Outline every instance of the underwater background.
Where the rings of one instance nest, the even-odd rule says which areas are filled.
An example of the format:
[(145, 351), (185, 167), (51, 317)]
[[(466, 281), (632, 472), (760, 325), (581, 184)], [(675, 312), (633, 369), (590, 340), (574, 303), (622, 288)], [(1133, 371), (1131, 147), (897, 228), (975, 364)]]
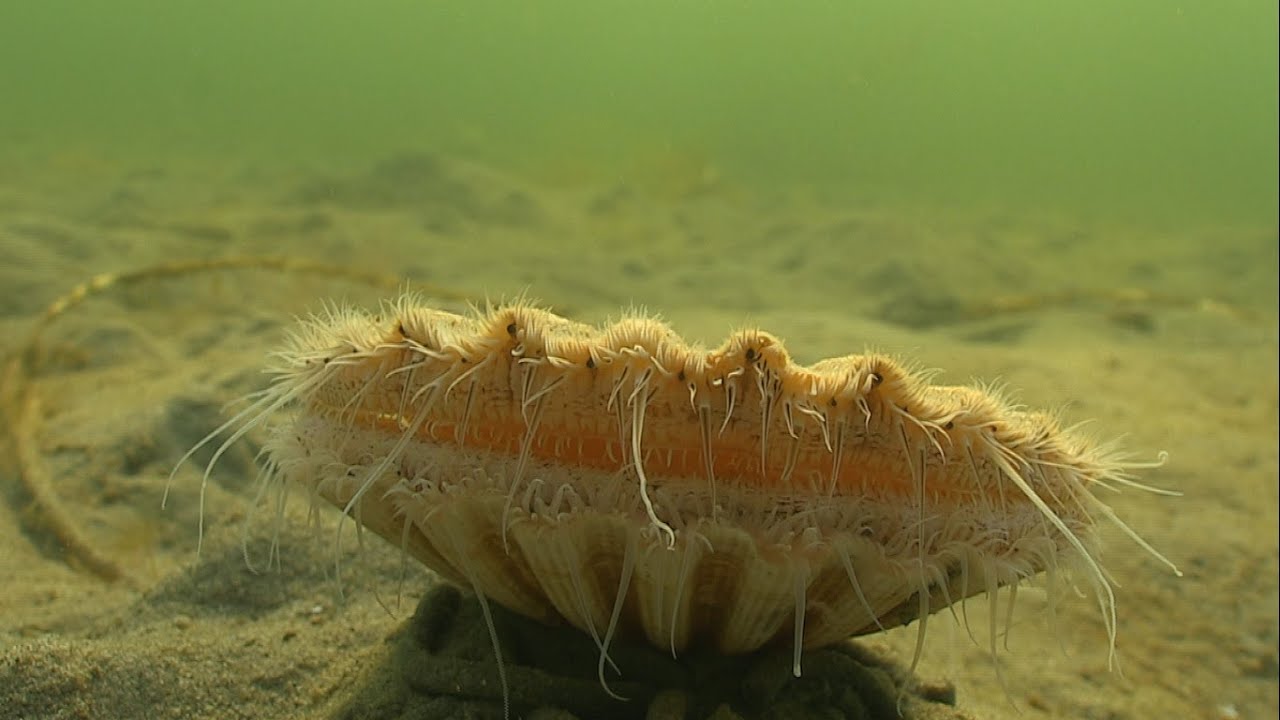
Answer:
[(138, 157), (195, 156), (254, 158), (255, 162), (352, 161), (420, 145), (489, 162), (540, 180), (588, 182), (621, 178), (660, 185), (695, 182), (703, 169), (752, 186), (819, 186), (856, 200), (1033, 208), (1168, 224), (1189, 221), (1271, 222), (1277, 208), (1277, 6), (1263, 0), (1031, 3), (1003, 0), (952, 2), (500, 2), (163, 2), (128, 0), (114, 3), (8, 3), (0, 30), (5, 150), (38, 153), (53, 148)]
[[(653, 2), (50, 1), (0, 3), (0, 408), (0, 718), (449, 718), (418, 691), (403, 664), (412, 613), (437, 581), (376, 539), (334, 548), (330, 531), (311, 534), (304, 502), (289, 510), (279, 571), (253, 573), (240, 547), (243, 533), (258, 571), (273, 536), (270, 521), (253, 523), (256, 435), (226, 454), (201, 491), (206, 452), (168, 479), (177, 460), (267, 381), (258, 370), (296, 317), (335, 301), (371, 307), (409, 287), (450, 309), (526, 293), (573, 319), (599, 323), (637, 306), (659, 314), (687, 338), (712, 345), (746, 324), (780, 335), (801, 362), (875, 349), (943, 370), (937, 383), (1002, 382), (1027, 406), (1053, 408), (1147, 460), (1171, 453), (1141, 479), (1182, 496), (1102, 493), (1117, 514), (1186, 573), (1179, 579), (1118, 531), (1105, 530), (1103, 558), (1118, 583), (1118, 666), (1112, 668), (1098, 607), (1069, 593), (1055, 604), (1036, 586), (1020, 590), (997, 670), (986, 647), (986, 602), (976, 598), (958, 623), (945, 611), (932, 622), (919, 680), (936, 701), (919, 718), (1271, 718), (1280, 710), (1277, 361), (1280, 21), (1275, 1), (849, 2), (657, 1)], [(915, 624), (859, 640), (865, 650), (909, 664), (916, 639)]]

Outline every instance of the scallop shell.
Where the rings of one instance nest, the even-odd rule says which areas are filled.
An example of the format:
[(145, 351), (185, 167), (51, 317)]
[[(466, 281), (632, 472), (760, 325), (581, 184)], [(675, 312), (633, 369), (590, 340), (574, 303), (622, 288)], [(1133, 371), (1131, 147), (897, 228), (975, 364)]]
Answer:
[(438, 310), (406, 296), (375, 316), (339, 309), (304, 323), (272, 368), (277, 382), (222, 430), (271, 423), (264, 494), (287, 483), (327, 501), (447, 579), (523, 615), (549, 623), (568, 623), (594, 636), (603, 651), (617, 638), (638, 638), (676, 653), (694, 648), (741, 654), (774, 642), (794, 643), (798, 675), (800, 651), (927, 616), (965, 597), (1012, 585), (1043, 571), (1073, 571), (1097, 594), (1109, 635), (1115, 634), (1113, 590), (1096, 557), (1096, 518), (1116, 518), (1090, 491), (1098, 483), (1133, 484), (1127, 465), (1113, 453), (1064, 431), (1050, 415), (1016, 409), (979, 388), (936, 387), (884, 355), (850, 355), (799, 367), (776, 337), (756, 330), (738, 331), (713, 351), (689, 345), (658, 320), (636, 316), (596, 329), (520, 302), (469, 318)]

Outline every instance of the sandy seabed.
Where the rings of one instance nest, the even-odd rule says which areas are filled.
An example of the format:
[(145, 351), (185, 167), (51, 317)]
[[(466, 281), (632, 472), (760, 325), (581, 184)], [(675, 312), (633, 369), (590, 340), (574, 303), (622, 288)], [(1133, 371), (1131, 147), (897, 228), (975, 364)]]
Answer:
[[(877, 348), (945, 370), (939, 381), (1001, 380), (1030, 406), (1059, 407), (1148, 459), (1167, 449), (1171, 460), (1143, 477), (1184, 495), (1173, 499), (1130, 490), (1106, 498), (1125, 520), (1185, 571), (1180, 579), (1117, 532), (1108, 531), (1104, 560), (1118, 583), (1119, 666), (1109, 670), (1106, 631), (1090, 598), (1065, 595), (1049, 621), (1049, 597), (1033, 586), (1021, 591), (994, 669), (986, 643), (986, 601), (972, 600), (966, 612), (976, 641), (946, 612), (933, 616), (924, 660), (908, 680), (915, 625), (859, 640), (860, 658), (924, 695), (909, 708), (916, 717), (1031, 718), (1251, 718), (1277, 714), (1277, 228), (1137, 229), (997, 213), (861, 207), (848, 198), (789, 192), (767, 197), (718, 181), (543, 189), (484, 168), (425, 153), (408, 152), (357, 168), (284, 169), (188, 163), (127, 163), (82, 155), (4, 164), (0, 176), (0, 351), (23, 362), (6, 389), (6, 437), (0, 474), (0, 718), (447, 718), (452, 707), (424, 700), (432, 689), (404, 679), (424, 617), (477, 623), (465, 604), (441, 616), (435, 578), (372, 536), (334, 546), (334, 512), (309, 527), (302, 502), (295, 503), (281, 536), (281, 568), (254, 573), (241, 550), (255, 480), (254, 438), (230, 451), (212, 473), (205, 497), (204, 547), (196, 554), (203, 453), (176, 474), (167, 507), (159, 506), (169, 471), (184, 451), (227, 417), (228, 402), (263, 385), (260, 367), (292, 318), (332, 299), (372, 306), (398, 290), (340, 274), (243, 269), (154, 277), (108, 289), (48, 321), (40, 319), (46, 305), (95, 274), (195, 259), (269, 254), (326, 263), (436, 288), (446, 304), (526, 293), (579, 320), (600, 321), (636, 305), (661, 313), (682, 335), (711, 343), (747, 323), (781, 335), (801, 361)], [(123, 570), (124, 579), (107, 583), (58, 537), (56, 519), (29, 485), (33, 463), (93, 554)], [(272, 525), (249, 524), (249, 559), (263, 564)], [(34, 419), (14, 410), (27, 392), (39, 400)], [(649, 704), (649, 717), (680, 717), (670, 702)]]

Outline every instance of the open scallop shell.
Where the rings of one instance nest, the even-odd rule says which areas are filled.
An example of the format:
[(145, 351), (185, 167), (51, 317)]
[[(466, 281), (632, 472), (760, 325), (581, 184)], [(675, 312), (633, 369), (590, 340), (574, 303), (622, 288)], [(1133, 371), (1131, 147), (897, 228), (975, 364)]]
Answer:
[(851, 355), (800, 368), (774, 336), (758, 331), (737, 332), (715, 351), (690, 346), (657, 320), (637, 317), (594, 329), (519, 302), (472, 318), (435, 310), (407, 297), (389, 306), (380, 319), (344, 309), (310, 320), (277, 357), (275, 384), (221, 431), (240, 426), (227, 442), (273, 417), (264, 493), (284, 482), (321, 497), (451, 581), (536, 620), (570, 623), (595, 637), (604, 655), (615, 637), (639, 638), (676, 653), (695, 647), (740, 654), (779, 640), (794, 643), (798, 675), (800, 650), (920, 618), (976, 593), (993, 591), (1043, 572), (1073, 571), (1096, 593), (1109, 634), (1115, 636), (1113, 590), (1094, 553), (1096, 518), (1112, 519), (1149, 550), (1090, 490), (1097, 483), (1134, 484), (1123, 459), (1065, 431), (1049, 415), (1018, 410), (976, 388), (934, 387), (883, 355)]

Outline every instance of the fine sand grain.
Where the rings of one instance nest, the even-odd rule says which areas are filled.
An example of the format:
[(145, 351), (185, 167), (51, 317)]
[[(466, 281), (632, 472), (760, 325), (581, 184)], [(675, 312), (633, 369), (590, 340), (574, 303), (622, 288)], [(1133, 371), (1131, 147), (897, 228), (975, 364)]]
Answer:
[[(1118, 582), (1119, 667), (1108, 671), (1106, 630), (1088, 597), (1050, 598), (1034, 586), (1021, 590), (998, 676), (986, 648), (944, 612), (929, 624), (929, 649), (913, 681), (900, 668), (912, 657), (914, 625), (863, 638), (857, 651), (830, 651), (837, 685), (912, 683), (909, 717), (1218, 718), (1275, 716), (1277, 709), (1277, 237), (1272, 228), (1135, 229), (1002, 214), (856, 207), (843, 198), (752, 194), (721, 182), (692, 188), (679, 199), (643, 186), (545, 190), (479, 167), (424, 153), (407, 153), (363, 168), (287, 169), (198, 165), (139, 166), (89, 156), (5, 163), (0, 174), (0, 352), (21, 354), (21, 373), (8, 379), (0, 484), (0, 718), (446, 718), (461, 711), (456, 699), (433, 699), (442, 677), (493, 690), (474, 639), (488, 640), (465, 596), (450, 600), (431, 575), (371, 535), (340, 547), (341, 585), (334, 583), (333, 513), (321, 513), (314, 531), (298, 501), (280, 538), (281, 568), (265, 570), (271, 522), (250, 525), (248, 566), (240, 547), (261, 437), (232, 449), (213, 471), (205, 499), (203, 549), (195, 555), (204, 451), (176, 475), (166, 509), (159, 507), (167, 475), (183, 452), (227, 417), (228, 402), (262, 386), (263, 353), (278, 345), (289, 319), (334, 298), (370, 307), (397, 290), (378, 285), (387, 276), (450, 291), (445, 307), (525, 291), (572, 318), (597, 323), (633, 304), (658, 312), (686, 337), (713, 343), (731, 329), (756, 324), (782, 337), (802, 362), (875, 348), (944, 369), (941, 381), (1002, 380), (1032, 407), (1059, 407), (1148, 459), (1167, 449), (1171, 460), (1143, 480), (1184, 494), (1174, 499), (1130, 491), (1105, 497), (1123, 519), (1186, 572), (1180, 579), (1116, 532), (1109, 537), (1103, 560)], [(188, 260), (251, 255), (284, 256), (367, 271), (378, 278), (262, 267), (159, 276), (108, 289), (47, 322), (40, 315), (58, 296), (96, 274)], [(530, 653), (511, 668), (544, 718), (557, 717), (539, 692), (566, 687), (580, 717), (593, 716), (598, 688)], [(634, 672), (650, 717), (719, 717), (715, 703), (666, 676)], [(111, 583), (59, 535), (57, 516), (31, 485), (32, 459), (86, 546), (118, 567), (123, 578)], [(730, 706), (808, 697), (803, 688), (768, 687), (768, 658), (739, 673), (754, 681), (722, 690)], [(978, 598), (966, 614), (974, 637), (986, 637), (985, 602)], [(25, 392), (38, 399), (34, 423), (15, 408)], [(507, 629), (530, 644), (541, 628)]]

